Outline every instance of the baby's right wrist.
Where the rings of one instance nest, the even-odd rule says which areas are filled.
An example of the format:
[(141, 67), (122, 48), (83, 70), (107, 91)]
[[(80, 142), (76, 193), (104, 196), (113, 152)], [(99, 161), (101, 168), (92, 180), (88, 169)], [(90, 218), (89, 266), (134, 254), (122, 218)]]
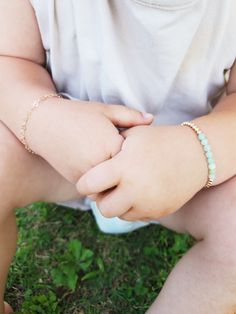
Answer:
[(46, 157), (47, 148), (49, 145), (51, 146), (55, 144), (56, 136), (55, 132), (52, 132), (54, 121), (56, 117), (56, 113), (65, 102), (67, 106), (69, 101), (69, 100), (64, 99), (57, 94), (53, 93), (41, 97), (34, 102), (32, 104), (31, 108), (26, 112), (25, 117), (21, 124), (20, 139), (26, 150), (31, 153), (36, 154), (42, 157)]
[(47, 101), (48, 99), (55, 98), (61, 98), (63, 97), (59, 94), (55, 93), (51, 93), (43, 96), (34, 101), (30, 108), (27, 112), (21, 126), (20, 135), (20, 140), (21, 142), (24, 146), (27, 151), (32, 154), (36, 154), (34, 150), (30, 148), (30, 147), (27, 140), (27, 133), (28, 125), (35, 110), (40, 109), (39, 107), (41, 106), (43, 102)]

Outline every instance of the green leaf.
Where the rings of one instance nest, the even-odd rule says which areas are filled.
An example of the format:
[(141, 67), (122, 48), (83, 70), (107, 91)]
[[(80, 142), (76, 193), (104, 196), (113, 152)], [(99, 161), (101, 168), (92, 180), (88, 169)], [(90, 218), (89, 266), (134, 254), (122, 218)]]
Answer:
[(82, 245), (80, 241), (78, 240), (71, 240), (68, 244), (68, 248), (69, 250), (78, 262), (79, 258), (80, 260), (82, 249)]
[(104, 264), (102, 259), (101, 258), (97, 258), (96, 261), (97, 264), (99, 268), (100, 272), (104, 272)]
[(88, 270), (92, 263), (92, 260), (89, 260), (85, 262), (79, 264), (80, 268), (85, 272)]
[(77, 272), (77, 268), (76, 270), (75, 265), (74, 265), (69, 264), (64, 266), (63, 271), (65, 275), (66, 279), (66, 283), (67, 287), (68, 287), (73, 291), (75, 290), (78, 278)]
[(51, 274), (53, 281), (56, 286), (63, 286), (64, 284), (64, 276), (63, 272), (59, 269), (53, 269), (51, 272)]
[(99, 270), (97, 271), (90, 272), (83, 276), (81, 279), (83, 281), (96, 278), (97, 277), (100, 275), (100, 271)]
[(82, 262), (87, 260), (88, 259), (92, 258), (94, 254), (91, 250), (87, 249), (84, 249), (82, 252), (81, 258), (80, 259)]
[(68, 287), (74, 292), (76, 288), (78, 279), (78, 275), (75, 273), (71, 272), (68, 276)]
[(59, 287), (59, 286), (63, 286), (72, 290), (73, 292), (75, 289), (77, 284), (78, 278), (77, 271), (75, 267), (71, 267), (71, 266), (69, 263), (68, 265), (64, 265), (61, 268), (52, 270), (51, 274), (53, 279), (54, 284)]

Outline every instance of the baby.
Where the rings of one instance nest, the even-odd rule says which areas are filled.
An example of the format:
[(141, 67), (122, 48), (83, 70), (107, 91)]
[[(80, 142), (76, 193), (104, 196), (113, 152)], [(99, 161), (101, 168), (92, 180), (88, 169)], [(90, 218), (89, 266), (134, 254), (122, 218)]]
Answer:
[(168, 228), (180, 232), (187, 232), (197, 240), (197, 244), (182, 258), (172, 271), (156, 301), (150, 307), (148, 313), (232, 314), (236, 312), (236, 254), (235, 250), (236, 234), (236, 122), (236, 37), (234, 33), (236, 18), (236, 2), (232, 0), (99, 0), (0, 0), (0, 140), (1, 144), (0, 167), (1, 196), (0, 203), (0, 314), (12, 313), (11, 306), (4, 302), (4, 293), (8, 269), (15, 251), (17, 232), (14, 209), (39, 200), (58, 203), (81, 202), (92, 208), (100, 228), (104, 231), (118, 233), (130, 231), (157, 221)]

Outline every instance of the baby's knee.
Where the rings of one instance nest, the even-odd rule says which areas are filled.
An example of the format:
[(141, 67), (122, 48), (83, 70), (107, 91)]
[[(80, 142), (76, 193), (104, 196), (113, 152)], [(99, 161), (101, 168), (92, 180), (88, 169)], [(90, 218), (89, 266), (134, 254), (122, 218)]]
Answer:
[[(212, 224), (216, 226), (214, 231), (217, 232), (223, 237), (229, 234), (232, 238), (236, 239), (236, 176), (216, 187), (213, 197), (215, 196), (215, 210), (213, 207), (212, 212), (213, 210)], [(233, 242), (236, 244), (236, 240)]]
[(180, 216), (186, 229), (192, 236), (198, 240), (209, 238), (217, 242), (217, 243), (225, 241), (226, 242), (234, 240), (233, 246), (236, 241), (236, 177), (233, 178), (221, 184), (208, 189), (202, 190), (182, 209), (180, 211)]
[(226, 258), (226, 257), (236, 264), (236, 184), (236, 177), (234, 177), (229, 180), (219, 185), (206, 190), (201, 191), (191, 202), (191, 205), (183, 213), (185, 226), (189, 233), (198, 240), (204, 239), (211, 247), (219, 258)]
[[(207, 234), (205, 238), (211, 245), (215, 246), (215, 251), (218, 256), (222, 259), (231, 264), (235, 266), (236, 271), (236, 177), (233, 178), (222, 184), (214, 188), (215, 203), (215, 207), (209, 207), (210, 214), (206, 214), (205, 234)], [(208, 212), (208, 204), (206, 204), (205, 211)]]

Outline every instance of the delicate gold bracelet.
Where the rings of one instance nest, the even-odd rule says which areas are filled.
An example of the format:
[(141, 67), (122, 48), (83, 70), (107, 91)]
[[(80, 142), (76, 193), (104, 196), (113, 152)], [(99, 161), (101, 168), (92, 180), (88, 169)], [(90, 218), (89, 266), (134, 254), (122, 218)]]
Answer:
[(180, 124), (183, 126), (187, 126), (194, 130), (197, 135), (198, 139), (202, 145), (205, 155), (207, 161), (208, 169), (208, 177), (207, 182), (205, 186), (205, 188), (208, 188), (212, 186), (216, 176), (216, 166), (211, 149), (211, 147), (205, 134), (201, 131), (199, 127), (195, 125), (192, 121), (187, 121)]
[(38, 108), (42, 102), (50, 98), (57, 97), (57, 98), (61, 98), (63, 97), (59, 94), (53, 93), (52, 94), (48, 94), (41, 97), (34, 102), (31, 107), (22, 123), (20, 131), (20, 140), (21, 142), (24, 146), (26, 150), (32, 154), (36, 154), (29, 146), (27, 142), (26, 135), (26, 134), (28, 123), (34, 110)]

